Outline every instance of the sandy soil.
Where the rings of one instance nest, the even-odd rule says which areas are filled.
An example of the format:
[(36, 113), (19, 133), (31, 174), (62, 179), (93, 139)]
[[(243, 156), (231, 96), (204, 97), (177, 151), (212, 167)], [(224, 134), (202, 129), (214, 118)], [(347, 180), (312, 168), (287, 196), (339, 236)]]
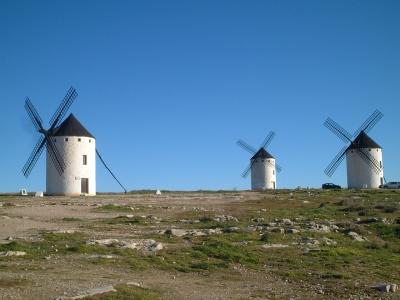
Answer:
[[(55, 255), (43, 260), (12, 259), (0, 261), (0, 299), (54, 299), (59, 296), (73, 296), (85, 289), (135, 281), (148, 288), (162, 291), (162, 299), (318, 299), (322, 297), (317, 290), (307, 285), (299, 286), (277, 276), (267, 270), (259, 271), (252, 270), (240, 265), (232, 265), (229, 269), (203, 273), (199, 272), (186, 273), (175, 271), (162, 271), (155, 269), (136, 271), (118, 264), (94, 264), (83, 254), (73, 254), (69, 255)], [(132, 207), (132, 212), (138, 215), (151, 215), (166, 219), (179, 218), (184, 212), (199, 211), (210, 211), (216, 214), (227, 213), (240, 216), (240, 207), (233, 205), (243, 201), (245, 196), (247, 201), (265, 199), (265, 194), (245, 192), (235, 193), (172, 193), (160, 196), (145, 194), (119, 195), (105, 195), (75, 198), (57, 197), (34, 198), (30, 197), (0, 197), (0, 243), (8, 243), (12, 240), (36, 240), (42, 231), (78, 230), (94, 238), (124, 238), (141, 237), (144, 229), (124, 226), (109, 229), (104, 225), (99, 225), (99, 220), (111, 219), (128, 212), (110, 211), (102, 211), (97, 208), (103, 205), (112, 204)], [(162, 228), (162, 224), (148, 227), (150, 231)], [(63, 218), (79, 218), (77, 222), (67, 221)]]

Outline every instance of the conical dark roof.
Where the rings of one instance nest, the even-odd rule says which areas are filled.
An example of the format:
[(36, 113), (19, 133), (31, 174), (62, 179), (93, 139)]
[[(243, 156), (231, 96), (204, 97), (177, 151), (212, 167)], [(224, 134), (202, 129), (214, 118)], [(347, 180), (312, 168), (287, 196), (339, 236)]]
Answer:
[(363, 131), (360, 132), (360, 133), (349, 147), (348, 149), (352, 149), (369, 148), (381, 148), (381, 146), (380, 146), (373, 140)]
[(259, 158), (263, 158), (266, 159), (270, 158), (274, 159), (274, 157), (268, 152), (263, 148), (261, 148), (261, 149), (257, 151), (257, 152), (251, 159), (251, 160)]
[(54, 133), (53, 136), (70, 136), (89, 137), (94, 138), (94, 136), (77, 120), (73, 114), (70, 114), (60, 125), (60, 126), (56, 128)]

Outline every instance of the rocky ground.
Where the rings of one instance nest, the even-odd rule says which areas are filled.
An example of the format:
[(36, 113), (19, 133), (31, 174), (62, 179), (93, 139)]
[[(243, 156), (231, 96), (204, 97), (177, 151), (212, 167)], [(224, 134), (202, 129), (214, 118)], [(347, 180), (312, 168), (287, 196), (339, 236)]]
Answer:
[(51, 197), (37, 198), (26, 196), (0, 195), (0, 299), (79, 299), (148, 299), (400, 299), (397, 286), (400, 282), (400, 192), (388, 190), (376, 191), (341, 191), (297, 190), (293, 191), (248, 192), (164, 192), (161, 196), (153, 193), (107, 194), (91, 197)]

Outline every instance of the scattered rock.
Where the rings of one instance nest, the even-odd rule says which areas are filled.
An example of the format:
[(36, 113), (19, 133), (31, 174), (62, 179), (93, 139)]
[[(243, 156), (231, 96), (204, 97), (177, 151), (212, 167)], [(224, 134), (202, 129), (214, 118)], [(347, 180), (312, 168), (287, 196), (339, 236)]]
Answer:
[(283, 244), (265, 244), (263, 245), (262, 246), (262, 247), (267, 249), (272, 248), (285, 248), (289, 247), (289, 245)]
[[(311, 222), (307, 225), (309, 225), (311, 231), (326, 233), (332, 232), (331, 231), (331, 227), (323, 224), (318, 224), (314, 222)], [(336, 226), (335, 224), (334, 226)]]
[(213, 220), (217, 222), (239, 222), (239, 221), (236, 217), (228, 215), (218, 215), (214, 217)]
[[(193, 210), (196, 211), (203, 211), (207, 212), (208, 210), (203, 207), (193, 207)], [(184, 207), (181, 209), (186, 210), (186, 208)]]
[(397, 284), (379, 284), (374, 286), (370, 287), (381, 292), (396, 292), (396, 291), (398, 288)]
[(87, 244), (92, 245), (96, 244), (99, 245), (109, 247), (114, 247), (132, 249), (149, 251), (151, 252), (158, 251), (164, 248), (162, 244), (151, 239), (133, 240), (128, 241), (124, 240), (110, 239), (103, 239), (101, 240), (90, 240), (86, 242)]
[(187, 236), (203, 236), (208, 235), (221, 234), (223, 233), (221, 228), (209, 229), (187, 229), (189, 230), (184, 229), (180, 229), (170, 228), (172, 229), (163, 230), (159, 231), (159, 234), (163, 234), (180, 237)]
[(0, 256), (23, 256), (27, 255), (27, 253), (23, 251), (6, 251), (4, 252), (0, 252)]
[(289, 219), (282, 219), (281, 222), (285, 225), (293, 225), (293, 222)]
[(245, 227), (244, 230), (246, 232), (252, 232), (256, 231), (256, 228), (252, 225)]
[(347, 233), (349, 236), (353, 238), (353, 240), (361, 242), (365, 241), (366, 239), (361, 236), (358, 233), (351, 231)]
[(70, 297), (63, 296), (55, 298), (57, 299), (55, 300), (72, 300), (83, 299), (87, 297), (96, 296), (103, 294), (112, 292), (116, 292), (116, 288), (115, 290), (114, 287), (110, 285), (110, 286), (101, 287), (90, 289), (80, 292), (80, 294), (76, 296)]
[(337, 244), (337, 242), (333, 240), (326, 237), (323, 237), (321, 240), (327, 245), (329, 246), (333, 246)]
[(219, 234), (223, 233), (221, 232), (223, 231), (219, 228), (214, 228), (216, 229), (204, 229), (203, 232), (208, 235)]
[(193, 224), (200, 223), (200, 220), (197, 219), (193, 220), (187, 219), (184, 219), (180, 220), (180, 223), (189, 224)]
[(305, 253), (320, 252), (321, 252), (321, 249), (317, 248), (306, 248), (305, 251)]
[(240, 230), (240, 228), (238, 227), (230, 227), (225, 229), (224, 228), (224, 232), (232, 233), (233, 232), (239, 232)]
[(380, 218), (375, 217), (371, 217), (366, 219), (361, 219), (356, 222), (359, 224), (367, 224), (380, 222), (383, 220)]
[(54, 231), (54, 233), (67, 234), (72, 234), (76, 232), (76, 230), (70, 229), (68, 230), (62, 230)]
[(300, 230), (292, 228), (288, 229), (286, 229), (285, 232), (291, 234), (295, 234), (300, 232)]
[(147, 215), (147, 218), (158, 221), (162, 221), (162, 219), (158, 217), (153, 215), (149, 215), (148, 217)]
[(156, 242), (148, 246), (146, 250), (148, 251), (155, 252), (163, 249), (163, 244), (159, 242)]
[(101, 239), (99, 240), (90, 240), (85, 243), (91, 245), (97, 244), (98, 245), (110, 247), (117, 244), (119, 241), (116, 239)]
[(336, 224), (332, 224), (329, 226), (332, 231), (337, 232), (340, 230), (339, 226), (335, 225)]
[(264, 230), (264, 226), (260, 225), (258, 225), (254, 227), (256, 231), (263, 231)]
[(113, 255), (104, 255), (96, 254), (94, 255), (90, 255), (89, 258), (100, 259), (112, 259), (117, 257)]
[(143, 288), (143, 285), (141, 283), (135, 282), (127, 282), (126, 285), (134, 286), (138, 287)]
[(175, 236), (180, 237), (184, 236), (188, 234), (188, 230), (180, 229), (167, 229), (165, 232), (165, 234)]
[(206, 233), (200, 230), (190, 230), (192, 231), (188, 231), (188, 234), (192, 236), (203, 236), (207, 235)]
[(254, 222), (259, 223), (263, 223), (264, 222), (264, 218), (256, 218), (251, 220)]
[(301, 244), (306, 244), (304, 245), (310, 246), (319, 245), (320, 243), (318, 239), (309, 237), (305, 237), (301, 239)]
[(285, 232), (284, 228), (276, 227), (270, 227), (272, 228), (267, 228), (267, 231), (272, 232), (280, 233), (284, 233)]

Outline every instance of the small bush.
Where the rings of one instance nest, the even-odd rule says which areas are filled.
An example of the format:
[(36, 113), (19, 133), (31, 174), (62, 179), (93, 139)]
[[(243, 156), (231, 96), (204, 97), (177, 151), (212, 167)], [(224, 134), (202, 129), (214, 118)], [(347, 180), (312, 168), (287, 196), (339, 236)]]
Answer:
[(25, 256), (20, 257), (22, 258), (26, 258), (43, 257), (47, 255), (52, 251), (51, 246), (45, 243), (36, 242), (34, 243), (22, 242), (16, 241), (12, 241), (11, 243), (5, 244), (0, 245), (0, 252), (7, 251), (20, 251), (25, 252), (28, 254)]
[(358, 210), (358, 215), (361, 216), (370, 216), (374, 215), (374, 213), (372, 209), (368, 208), (365, 208), (361, 209), (359, 212)]
[(107, 204), (100, 207), (96, 208), (96, 210), (101, 211), (110, 211), (121, 212), (125, 212), (132, 211), (130, 207), (128, 206), (123, 206), (111, 204)]
[(387, 240), (400, 239), (400, 225), (398, 224), (384, 224), (378, 223), (380, 224), (375, 224), (371, 225), (371, 228), (374, 229), (377, 233), (382, 239)]
[(79, 221), (83, 221), (79, 218), (73, 217), (65, 217), (61, 220), (69, 222)]
[(398, 208), (393, 206), (388, 206), (384, 208), (384, 212), (387, 213), (393, 213), (399, 210), (398, 209)]
[(125, 216), (119, 216), (117, 217), (106, 221), (107, 224), (144, 224), (145, 222), (143, 218), (135, 216), (131, 218), (129, 218)]
[(339, 273), (325, 273), (327, 274), (322, 274), (320, 277), (324, 279), (343, 279), (344, 277), (344, 275)]
[(267, 242), (271, 241), (270, 240), (270, 234), (266, 233), (263, 233), (260, 238), (260, 241)]
[(194, 250), (198, 251), (203, 253), (209, 257), (219, 259), (229, 263), (234, 262), (234, 263), (251, 264), (256, 264), (258, 261), (257, 257), (245, 249), (222, 240), (211, 240), (206, 242), (202, 245), (193, 247)]
[(144, 288), (132, 285), (119, 285), (115, 287), (116, 292), (112, 292), (101, 295), (85, 297), (84, 300), (125, 300), (129, 299), (142, 300), (153, 300), (160, 299), (160, 293), (157, 291)]
[(214, 220), (210, 217), (204, 216), (205, 217), (201, 217), (199, 220), (199, 221), (204, 223), (211, 222)]

